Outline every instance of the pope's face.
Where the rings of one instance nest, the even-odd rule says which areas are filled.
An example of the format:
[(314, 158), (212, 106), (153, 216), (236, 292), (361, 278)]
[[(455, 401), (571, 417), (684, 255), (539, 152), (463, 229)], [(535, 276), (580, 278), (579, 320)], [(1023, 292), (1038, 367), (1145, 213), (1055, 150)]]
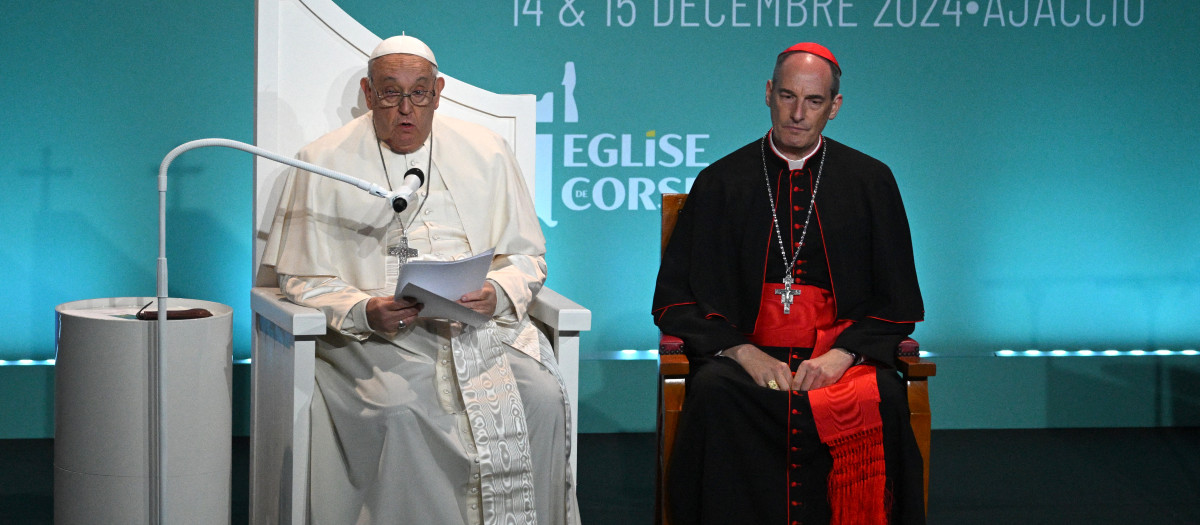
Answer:
[[(434, 113), (440, 102), (440, 96), (445, 80), (437, 76), (433, 64), (423, 58), (406, 54), (391, 54), (379, 57), (372, 64), (370, 70), (371, 79), (364, 78), (360, 82), (368, 107), (372, 111), (375, 130), (379, 139), (396, 153), (410, 153), (420, 148), (431, 132)], [(432, 99), (425, 105), (420, 106), (412, 104), (412, 97), (401, 97), (398, 105), (391, 107), (381, 107), (380, 95), (388, 93), (412, 93), (416, 91), (434, 92)]]
[(785, 59), (779, 70), (778, 78), (768, 81), (766, 87), (766, 103), (770, 110), (773, 142), (780, 152), (792, 159), (798, 159), (808, 154), (814, 149), (827, 122), (835, 118), (842, 101), (841, 95), (830, 95), (833, 80), (831, 67), (824, 59), (808, 53), (795, 53)]

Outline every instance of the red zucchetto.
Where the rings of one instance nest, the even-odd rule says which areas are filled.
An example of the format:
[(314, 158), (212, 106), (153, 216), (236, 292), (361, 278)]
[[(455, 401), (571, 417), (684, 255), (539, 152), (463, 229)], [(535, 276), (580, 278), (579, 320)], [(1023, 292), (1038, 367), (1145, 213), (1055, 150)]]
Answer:
[(841, 74), (840, 66), (832, 52), (827, 48), (819, 44), (810, 42), (798, 43), (782, 51), (779, 55), (795, 52), (804, 52), (816, 55), (831, 62), (836, 69), (838, 74)]

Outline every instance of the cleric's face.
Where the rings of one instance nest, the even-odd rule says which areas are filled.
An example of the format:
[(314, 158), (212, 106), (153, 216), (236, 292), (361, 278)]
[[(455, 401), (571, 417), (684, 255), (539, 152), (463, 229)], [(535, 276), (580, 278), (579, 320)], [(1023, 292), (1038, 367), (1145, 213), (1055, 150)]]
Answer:
[(410, 153), (420, 148), (431, 132), (434, 113), (440, 102), (441, 91), (444, 86), (444, 79), (438, 77), (434, 65), (423, 58), (407, 54), (389, 54), (375, 59), (369, 69), (370, 79), (364, 78), (360, 83), (368, 106), (372, 111), (376, 135), (396, 153)]
[(832, 95), (833, 74), (830, 65), (821, 58), (809, 53), (796, 53), (786, 58), (778, 73), (778, 78), (768, 81), (766, 88), (766, 104), (770, 108), (773, 142), (780, 152), (792, 159), (798, 159), (812, 152), (818, 143), (822, 132), (828, 121), (835, 118), (842, 101), (841, 94)]

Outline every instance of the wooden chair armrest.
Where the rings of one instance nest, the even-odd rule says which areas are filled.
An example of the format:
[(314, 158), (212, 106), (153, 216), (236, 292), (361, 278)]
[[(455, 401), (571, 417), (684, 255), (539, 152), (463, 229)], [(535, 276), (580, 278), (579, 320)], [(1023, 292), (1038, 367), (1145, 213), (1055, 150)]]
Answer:
[(923, 380), (936, 375), (936, 364), (930, 361), (924, 360), (917, 356), (898, 356), (896, 363), (897, 368), (906, 380)]
[(660, 361), (659, 368), (661, 376), (686, 376), (689, 374), (690, 366), (686, 355), (660, 355)]
[(659, 356), (659, 372), (660, 376), (688, 376), (690, 367), (687, 357), (683, 353), (683, 341), (677, 337), (665, 334), (660, 337)]

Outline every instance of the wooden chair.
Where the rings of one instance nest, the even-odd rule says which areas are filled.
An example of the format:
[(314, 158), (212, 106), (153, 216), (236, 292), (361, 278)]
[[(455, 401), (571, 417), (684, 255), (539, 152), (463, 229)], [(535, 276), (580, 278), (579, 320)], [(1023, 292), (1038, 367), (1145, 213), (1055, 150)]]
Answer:
[[(670, 460), (686, 389), (686, 379), (689, 373), (689, 364), (683, 349), (683, 343), (679, 338), (669, 335), (663, 335), (660, 342), (657, 432), (658, 462), (656, 466), (656, 503), (655, 524), (669, 525), (666, 501), (666, 473)], [(919, 357), (919, 344), (909, 337), (897, 347), (897, 368), (906, 382), (911, 424), (923, 458), (926, 507), (928, 500), (929, 458), (931, 422), (927, 380), (936, 374), (936, 365)], [(687, 194), (662, 194), (662, 216), (661, 249), (665, 250), (680, 212), (687, 198)]]

